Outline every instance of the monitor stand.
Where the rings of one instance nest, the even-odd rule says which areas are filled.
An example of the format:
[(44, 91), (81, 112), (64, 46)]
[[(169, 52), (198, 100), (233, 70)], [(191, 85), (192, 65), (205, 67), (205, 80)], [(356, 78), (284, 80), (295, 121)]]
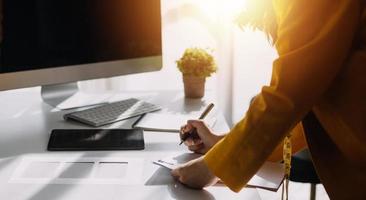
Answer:
[(76, 108), (91, 106), (103, 104), (107, 103), (109, 96), (104, 94), (99, 94), (101, 93), (96, 94), (81, 92), (76, 82), (71, 83), (41, 86), (41, 96), (44, 102), (52, 106), (62, 110)]

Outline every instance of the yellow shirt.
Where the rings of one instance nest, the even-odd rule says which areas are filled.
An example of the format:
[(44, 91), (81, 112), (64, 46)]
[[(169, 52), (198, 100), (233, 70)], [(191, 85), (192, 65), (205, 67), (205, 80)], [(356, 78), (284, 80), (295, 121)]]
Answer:
[(272, 0), (278, 24), (278, 38), (275, 44), (279, 56), (273, 63), (272, 79), (270, 85), (262, 88), (261, 92), (255, 99), (242, 120), (234, 126), (230, 133), (210, 150), (205, 156), (205, 161), (212, 172), (234, 191), (240, 191), (289, 132), (297, 125), (310, 110), (314, 112), (327, 133), (326, 137), (318, 137), (307, 136), (308, 145), (311, 152), (316, 169), (331, 199), (357, 199), (366, 198), (366, 191), (363, 186), (366, 181), (366, 22), (365, 1), (361, 0)]

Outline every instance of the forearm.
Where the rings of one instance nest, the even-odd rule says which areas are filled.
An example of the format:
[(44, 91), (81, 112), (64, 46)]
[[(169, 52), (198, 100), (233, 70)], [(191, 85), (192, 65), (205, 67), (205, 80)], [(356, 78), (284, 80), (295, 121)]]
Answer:
[[(301, 112), (296, 112), (293, 103), (284, 96), (273, 92), (273, 89), (268, 88), (264, 88), (261, 93), (254, 101), (250, 107), (245, 118), (236, 125), (227, 136), (211, 149), (205, 156), (205, 161), (211, 171), (227, 184), (233, 191), (239, 191), (259, 168), (285, 136), (295, 125), (297, 118), (301, 118)], [(295, 113), (300, 115), (296, 117)]]

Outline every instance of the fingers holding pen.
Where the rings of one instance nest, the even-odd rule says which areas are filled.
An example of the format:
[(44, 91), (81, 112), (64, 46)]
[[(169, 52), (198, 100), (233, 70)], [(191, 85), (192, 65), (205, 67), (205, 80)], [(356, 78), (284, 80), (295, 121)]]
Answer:
[(181, 131), (179, 132), (184, 133), (186, 133), (192, 131), (194, 128), (192, 125), (187, 123), (188, 124), (186, 124), (180, 127), (182, 128), (180, 129)]
[(221, 135), (218, 135), (214, 134), (212, 130), (206, 125), (204, 121), (200, 120), (188, 120), (187, 123), (187, 125), (189, 125), (196, 129), (197, 131), (198, 136), (203, 142), (208, 149), (209, 149), (213, 146), (221, 139), (225, 136)]
[(197, 133), (198, 137), (204, 140), (205, 140), (212, 135), (212, 131), (210, 129), (206, 124), (204, 121), (200, 120), (188, 120), (187, 122), (187, 126), (189, 126), (194, 127), (192, 128), (197, 130), (195, 132)]
[[(198, 145), (202, 143), (202, 140), (199, 138), (195, 137), (191, 137), (191, 131), (181, 131), (180, 133), (180, 137), (183, 138), (185, 138), (184, 143), (187, 146)], [(186, 138), (185, 136), (188, 134), (190, 134), (190, 137)]]

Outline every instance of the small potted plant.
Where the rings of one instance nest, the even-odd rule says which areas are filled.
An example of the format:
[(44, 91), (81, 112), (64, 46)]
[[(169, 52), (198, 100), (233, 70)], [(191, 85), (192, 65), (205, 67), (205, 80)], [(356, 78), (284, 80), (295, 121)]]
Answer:
[(189, 48), (185, 50), (185, 51), (182, 57), (177, 61), (177, 65), (178, 69), (182, 72), (184, 85), (184, 90), (186, 98), (200, 98), (204, 96), (204, 92), (205, 84), (206, 77), (210, 77), (213, 73), (217, 71), (217, 66), (214, 58), (207, 50), (200, 48)]

